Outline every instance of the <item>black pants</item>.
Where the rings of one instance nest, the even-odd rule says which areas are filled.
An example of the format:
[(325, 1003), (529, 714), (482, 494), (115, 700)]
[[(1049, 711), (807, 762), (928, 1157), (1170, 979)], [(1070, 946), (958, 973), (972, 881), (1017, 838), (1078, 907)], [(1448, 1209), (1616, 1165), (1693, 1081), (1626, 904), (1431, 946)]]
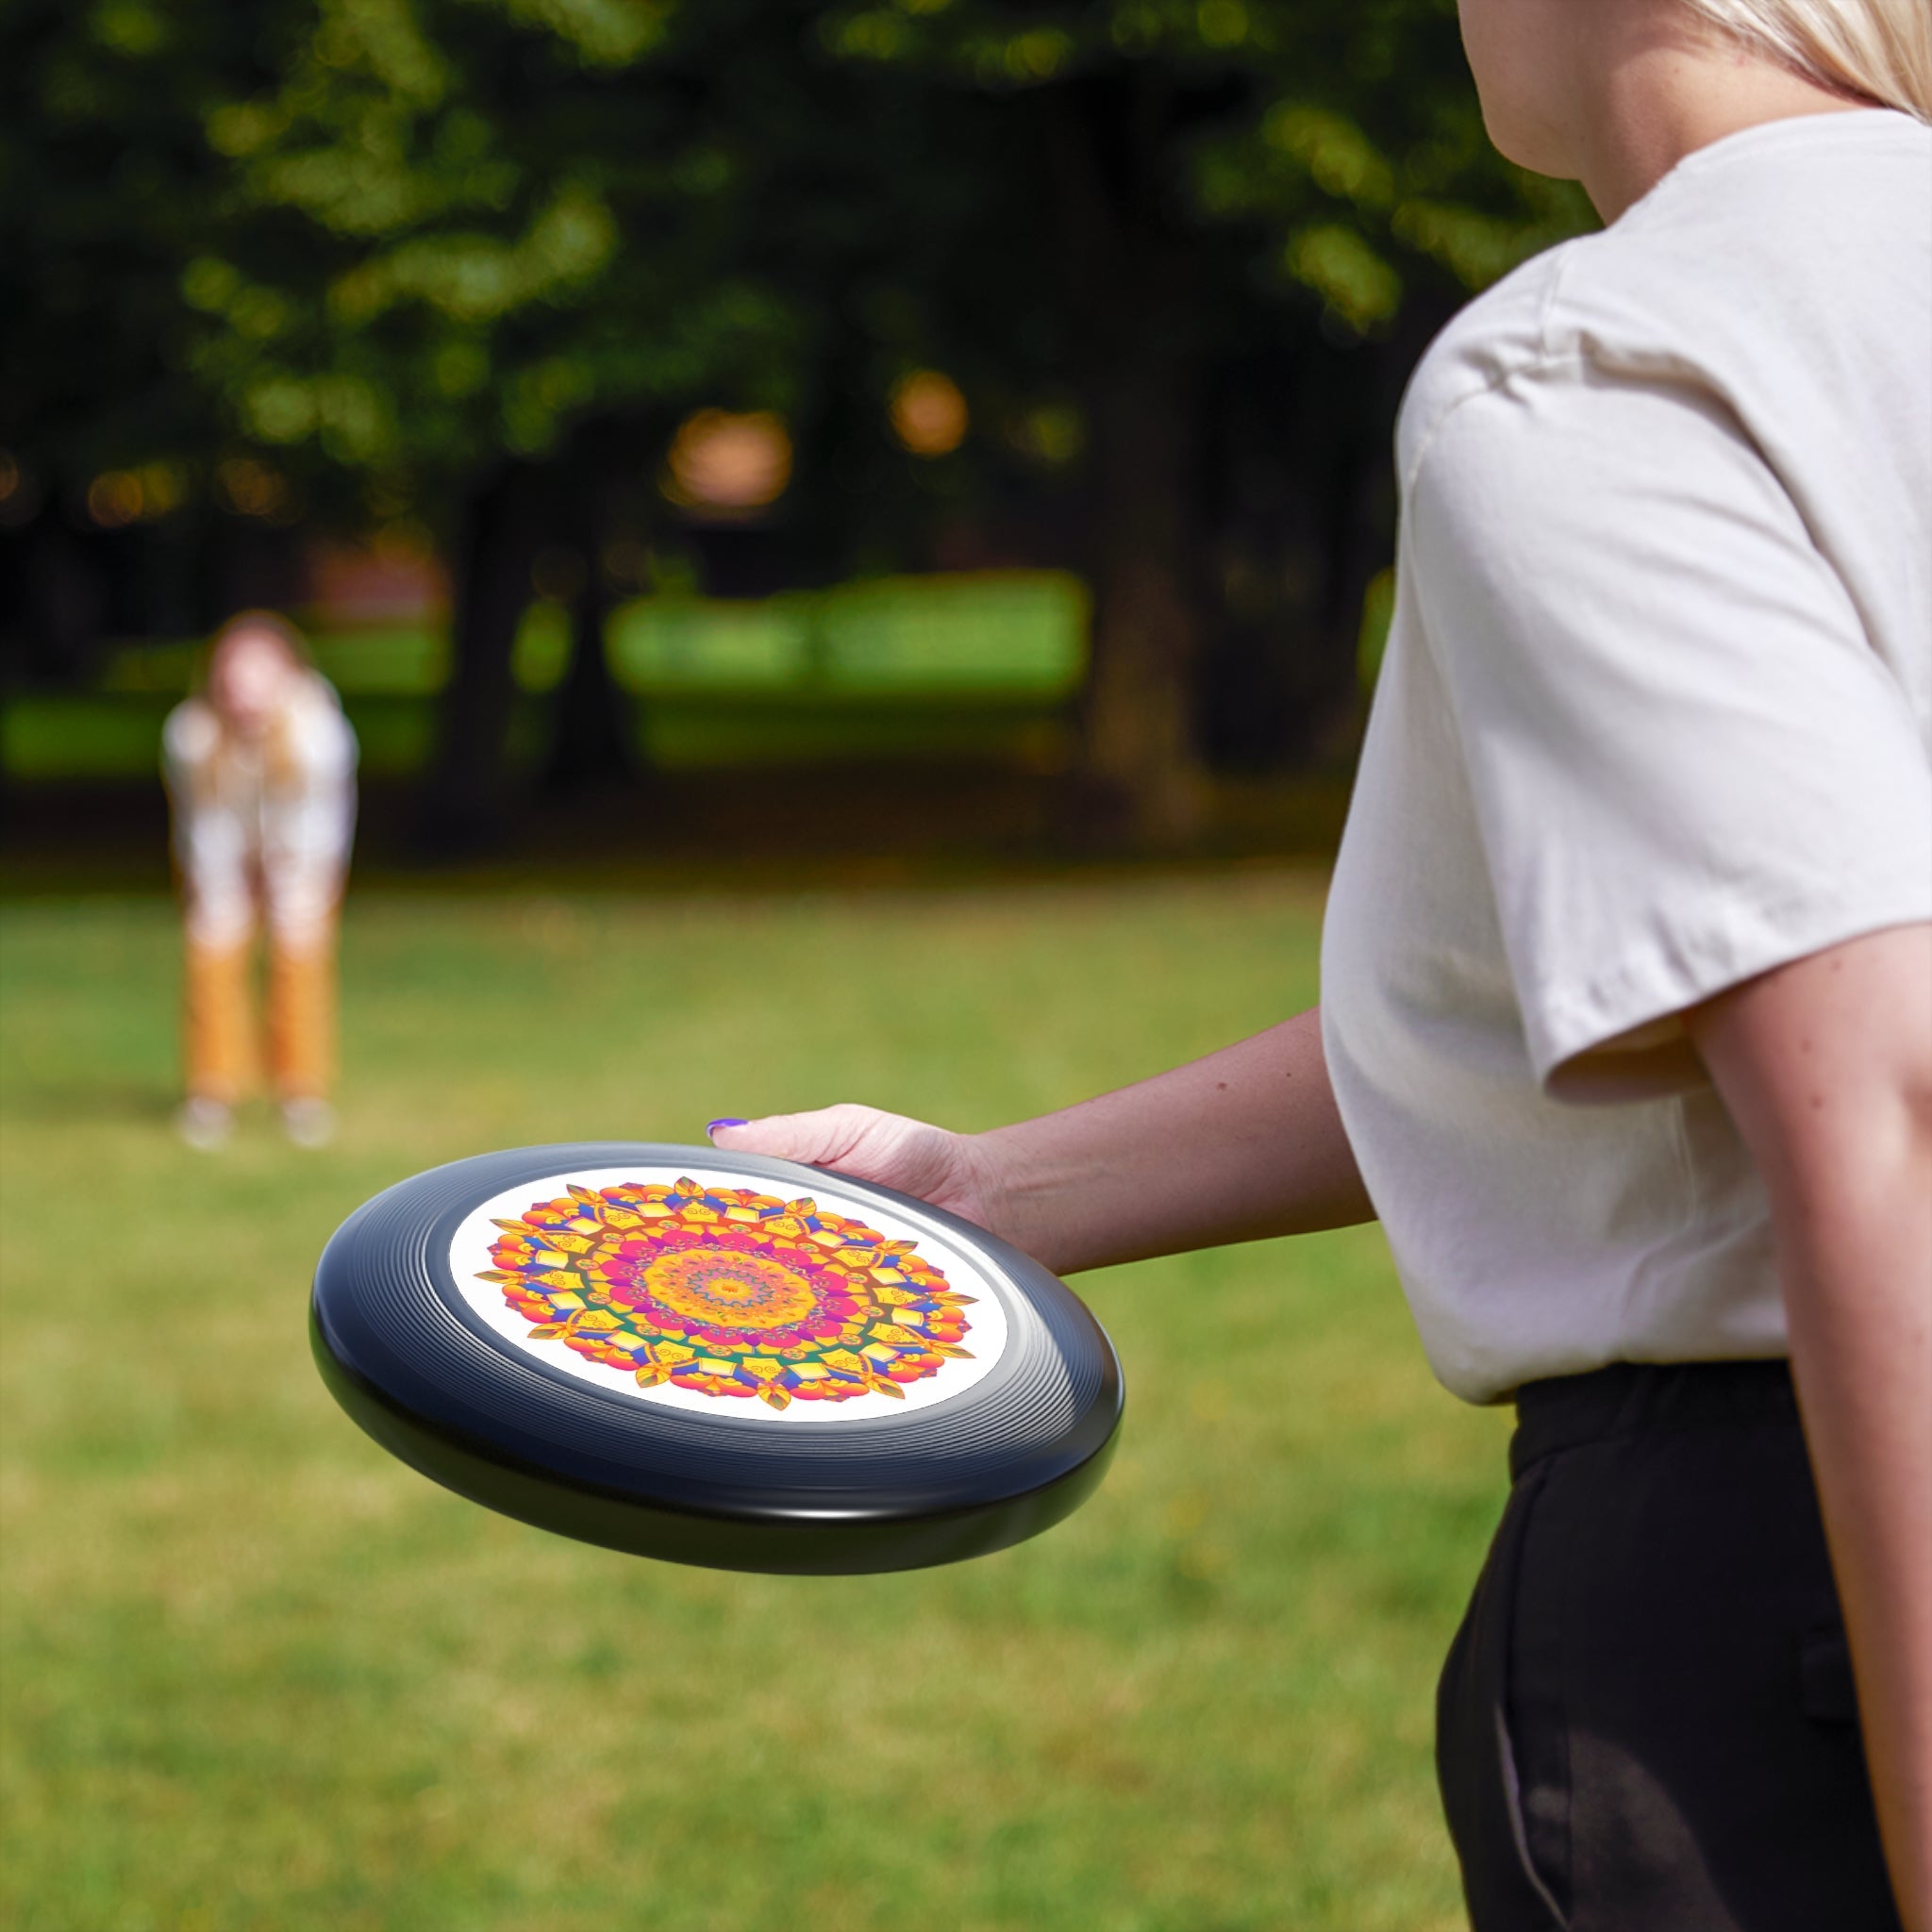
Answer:
[(1525, 1387), (1510, 1453), (1513, 1491), (1440, 1682), (1437, 1768), (1475, 1932), (1894, 1932), (1899, 1924), (1885, 1874), (1856, 1714), (1849, 1657), (1789, 1372), (1781, 1362), (1612, 1368)]

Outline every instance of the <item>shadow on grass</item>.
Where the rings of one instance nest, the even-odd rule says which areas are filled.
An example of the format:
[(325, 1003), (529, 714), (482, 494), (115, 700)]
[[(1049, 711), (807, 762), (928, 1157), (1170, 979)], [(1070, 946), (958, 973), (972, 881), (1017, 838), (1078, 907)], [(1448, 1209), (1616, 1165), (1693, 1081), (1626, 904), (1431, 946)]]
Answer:
[[(1122, 834), (1073, 775), (957, 763), (842, 769), (784, 768), (678, 774), (596, 796), (524, 799), (492, 846), (432, 862), (422, 850), (420, 800), (411, 787), (377, 777), (362, 787), (354, 871), (358, 885), (490, 892), (541, 884), (550, 890), (787, 890), (959, 883), (983, 879), (1211, 870), (1253, 860), (1328, 861), (1338, 841), (1349, 791), (1344, 771), (1211, 786), (1198, 835), (1180, 847), (1149, 849)], [(158, 781), (1, 783), (0, 899), (163, 892), (169, 886), (167, 810)]]

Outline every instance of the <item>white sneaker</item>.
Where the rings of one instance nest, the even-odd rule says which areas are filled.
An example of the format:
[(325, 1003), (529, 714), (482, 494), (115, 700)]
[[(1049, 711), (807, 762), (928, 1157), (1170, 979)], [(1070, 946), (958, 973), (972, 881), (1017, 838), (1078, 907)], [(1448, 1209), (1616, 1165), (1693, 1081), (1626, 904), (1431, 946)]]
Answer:
[(206, 1096), (190, 1096), (175, 1112), (175, 1121), (176, 1132), (185, 1143), (197, 1151), (209, 1152), (221, 1148), (229, 1139), (233, 1123), (232, 1109), (226, 1104)]
[(337, 1124), (336, 1111), (327, 1101), (317, 1097), (308, 1096), (288, 1100), (281, 1105), (281, 1118), (286, 1138), (295, 1146), (311, 1150), (326, 1146), (334, 1139)]

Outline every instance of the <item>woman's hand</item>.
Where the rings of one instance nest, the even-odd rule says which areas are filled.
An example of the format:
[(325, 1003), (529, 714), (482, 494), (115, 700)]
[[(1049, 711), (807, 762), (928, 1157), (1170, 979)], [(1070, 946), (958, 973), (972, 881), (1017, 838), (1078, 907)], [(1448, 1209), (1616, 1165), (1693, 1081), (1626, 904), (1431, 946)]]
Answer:
[(1347, 1224), (1374, 1218), (1336, 1107), (1323, 1058), (1318, 1010), (1312, 1010), (1184, 1067), (1053, 1114), (971, 1137), (852, 1104), (744, 1123), (714, 1122), (712, 1139), (719, 1147), (828, 1167), (912, 1194), (978, 1224), (1060, 1274), (1183, 1250)]
[(928, 1124), (858, 1105), (843, 1104), (808, 1112), (771, 1116), (751, 1122), (713, 1123), (712, 1143), (730, 1152), (757, 1154), (830, 1169), (923, 1199), (1008, 1239), (996, 1180), (981, 1141)]

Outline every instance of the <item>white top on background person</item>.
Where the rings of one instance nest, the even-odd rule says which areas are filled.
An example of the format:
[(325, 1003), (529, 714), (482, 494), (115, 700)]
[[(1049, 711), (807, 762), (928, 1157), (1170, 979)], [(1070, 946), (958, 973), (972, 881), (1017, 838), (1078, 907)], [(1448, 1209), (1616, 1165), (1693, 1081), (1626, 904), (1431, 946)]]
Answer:
[[(285, 662), (238, 654), (219, 693), (189, 697), (170, 714), (163, 730), (164, 769), (174, 813), (174, 846), (185, 891), (189, 938), (196, 944), (221, 950), (247, 942), (264, 912), (275, 944), (296, 951), (324, 940), (341, 895), (355, 824), (357, 741), (331, 685), (298, 657), (278, 623), (272, 634), (284, 639)], [(256, 633), (231, 625), (238, 639)]]
[(1783, 1356), (1787, 1338), (1764, 1183), (1677, 1017), (1722, 989), (1862, 933), (1932, 919), (1932, 126), (1877, 109), (1756, 125), (1690, 155), (1607, 231), (1549, 250), (1470, 306), (1438, 340), (1408, 388), (1397, 438), (1404, 508), (1395, 615), (1324, 930), (1325, 1058), (1353, 1149), (1396, 1257), (1432, 1365), (1448, 1387), (1476, 1402), (1607, 1363)]

